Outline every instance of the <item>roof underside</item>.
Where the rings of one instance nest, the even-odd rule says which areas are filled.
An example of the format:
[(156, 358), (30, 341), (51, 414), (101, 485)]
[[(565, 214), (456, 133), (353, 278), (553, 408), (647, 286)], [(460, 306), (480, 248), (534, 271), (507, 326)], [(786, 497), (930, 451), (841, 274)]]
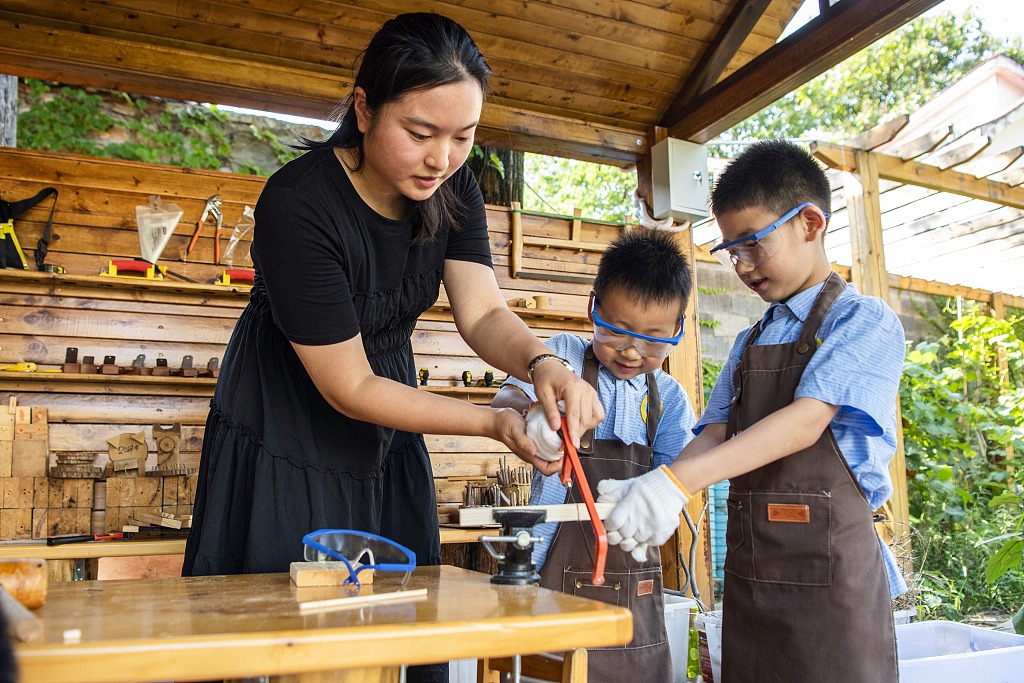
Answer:
[(479, 142), (494, 146), (630, 165), (645, 151), (654, 125), (666, 128), (672, 136), (704, 142), (934, 5), (940, 0), (839, 0), (801, 30), (776, 43), (803, 0), (455, 0), (448, 2), (377, 0), (114, 0), (74, 2), (27, 0), (0, 0), (0, 69), (15, 75), (324, 118), (350, 90), (353, 64), (363, 46), (387, 18), (406, 11), (433, 11), (448, 15), (466, 26), (493, 68), (492, 91), (478, 134)]

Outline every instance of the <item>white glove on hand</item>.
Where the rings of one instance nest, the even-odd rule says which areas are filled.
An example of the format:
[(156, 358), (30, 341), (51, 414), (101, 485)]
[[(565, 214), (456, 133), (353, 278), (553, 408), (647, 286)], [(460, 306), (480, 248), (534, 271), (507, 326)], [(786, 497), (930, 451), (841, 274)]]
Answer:
[[(537, 446), (537, 454), (540, 458), (550, 462), (556, 461), (563, 457), (563, 441), (558, 432), (551, 429), (541, 404), (537, 403), (531, 407), (526, 417), (526, 434)], [(564, 402), (558, 401), (559, 408), (564, 411)]]
[(631, 553), (638, 562), (646, 559), (648, 546), (659, 546), (666, 542), (680, 523), (680, 515), (683, 507), (689, 499), (689, 495), (667, 467), (662, 466), (637, 478), (626, 480), (604, 480), (598, 483), (599, 502), (617, 503), (604, 523), (609, 543)]

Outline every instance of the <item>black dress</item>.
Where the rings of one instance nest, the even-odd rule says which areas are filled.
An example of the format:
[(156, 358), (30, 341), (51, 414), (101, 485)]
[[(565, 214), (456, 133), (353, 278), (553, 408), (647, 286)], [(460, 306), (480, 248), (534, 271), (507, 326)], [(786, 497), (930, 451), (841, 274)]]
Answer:
[(334, 410), (319, 393), (289, 342), (311, 345), (338, 343), (361, 333), (366, 354), (374, 373), (415, 387), (417, 379), (410, 337), (418, 316), (436, 301), (446, 258), (491, 265), (483, 200), (472, 174), (464, 166), (449, 179), (466, 206), (459, 231), (443, 231), (428, 245), (412, 245), (413, 219), (389, 220), (372, 211), (359, 197), (331, 149), (310, 151), (271, 176), (258, 202), (252, 252), (256, 275), (249, 303), (240, 316), (226, 350), (206, 426), (192, 526), (186, 547), (183, 575), (285, 572), (291, 561), (302, 560), (302, 535), (320, 528), (351, 528), (380, 534), (415, 550), (418, 564), (440, 564), (440, 545), (431, 465), (422, 436), (351, 419)]

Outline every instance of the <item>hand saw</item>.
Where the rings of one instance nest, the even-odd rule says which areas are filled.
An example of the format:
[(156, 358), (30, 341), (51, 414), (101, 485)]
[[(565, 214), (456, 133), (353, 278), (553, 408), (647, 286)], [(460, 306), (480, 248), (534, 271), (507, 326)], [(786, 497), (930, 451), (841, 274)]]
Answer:
[(593, 585), (600, 586), (605, 583), (604, 571), (607, 555), (607, 535), (602, 521), (596, 508), (594, 498), (575, 447), (569, 438), (566, 418), (562, 416), (561, 421), (562, 425), (560, 431), (564, 445), (564, 453), (563, 464), (560, 476), (561, 483), (566, 486), (571, 486), (573, 474), (590, 517), (595, 536), (594, 570), (591, 577)]

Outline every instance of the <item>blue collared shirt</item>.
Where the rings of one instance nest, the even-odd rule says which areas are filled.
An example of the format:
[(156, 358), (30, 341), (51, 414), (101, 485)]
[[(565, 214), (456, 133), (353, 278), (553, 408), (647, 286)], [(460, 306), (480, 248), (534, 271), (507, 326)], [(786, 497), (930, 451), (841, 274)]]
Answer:
[[(896, 315), (881, 299), (861, 295), (849, 284), (824, 318), (818, 334), (821, 343), (803, 373), (794, 398), (809, 397), (840, 407), (830, 426), (841, 450), (872, 508), (877, 510), (894, 492), (888, 466), (896, 450), (897, 429), (895, 409), (905, 353), (905, 338), (902, 325)], [(761, 321), (761, 333), (753, 343), (759, 345), (788, 343), (796, 340), (816, 298), (823, 286), (823, 282), (792, 297), (786, 303), (772, 302)], [(698, 433), (707, 424), (728, 422), (730, 402), (734, 392), (733, 374), (752, 327), (739, 334), (710, 396), (707, 407), (693, 432)], [(882, 543), (883, 555), (893, 598), (906, 591), (907, 587), (892, 552)]]
[[(645, 374), (625, 381), (618, 379), (601, 365), (598, 374), (598, 391), (606, 415), (605, 420), (595, 428), (595, 438), (647, 445), (647, 433), (648, 395)], [(686, 444), (692, 439), (695, 418), (689, 398), (678, 382), (660, 369), (654, 371), (663, 409), (655, 436), (652, 468), (672, 463)], [(573, 334), (561, 333), (544, 342), (553, 352), (569, 361), (576, 373), (582, 376), (584, 353), (589, 341)], [(534, 470), (530, 503), (540, 505), (565, 503), (565, 490), (557, 475), (543, 476)], [(557, 523), (543, 523), (535, 526), (535, 533), (545, 540), (535, 544), (533, 558), (538, 569), (543, 566)], [(513, 385), (523, 390), (531, 399), (536, 400), (532, 385), (510, 377), (502, 386)]]

